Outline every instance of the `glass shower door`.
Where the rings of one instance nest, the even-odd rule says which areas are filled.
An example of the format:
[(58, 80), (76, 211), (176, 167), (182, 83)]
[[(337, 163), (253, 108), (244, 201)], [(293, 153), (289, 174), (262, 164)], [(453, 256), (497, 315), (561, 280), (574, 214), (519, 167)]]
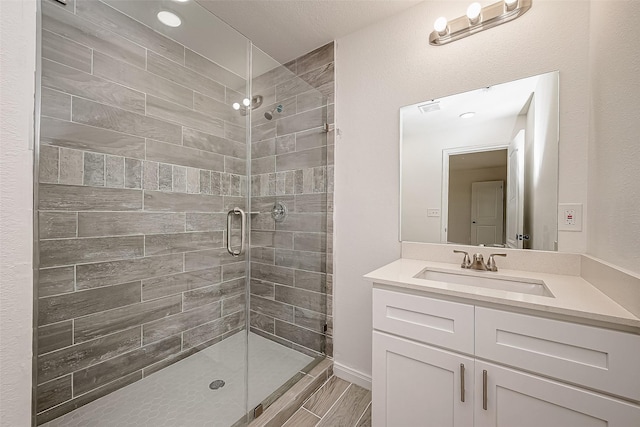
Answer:
[(327, 71), (311, 67), (314, 56), (305, 56), (282, 65), (254, 46), (252, 50), (251, 94), (260, 104), (250, 109), (251, 147), (249, 170), (250, 184), (251, 228), (249, 258), (250, 263), (249, 308), (248, 316), (249, 330), (249, 411), (261, 403), (265, 407), (308, 372), (309, 366), (323, 359), (327, 353), (327, 338), (330, 320), (327, 315), (330, 298), (327, 293), (327, 253), (331, 239), (327, 231), (328, 224), (327, 169), (328, 101), (333, 91), (332, 68), (330, 83), (323, 81)]
[[(248, 208), (247, 151), (247, 119), (231, 106), (247, 97), (249, 41), (196, 3), (76, 0), (65, 5), (53, 0), (40, 1), (40, 110), (37, 152), (37, 309), (35, 416), (37, 424), (58, 425), (124, 426), (231, 425), (246, 414), (247, 311), (246, 307), (247, 255), (235, 257), (226, 252), (227, 211)], [(183, 20), (181, 27), (167, 28), (156, 19), (157, 13), (168, 8)], [(234, 214), (233, 231), (240, 231)]]
[[(333, 86), (332, 54), (324, 47), (282, 66), (196, 2), (153, 1), (77, 0), (63, 4), (53, 0), (40, 1), (39, 112), (36, 154), (37, 249), (35, 374), (34, 424), (52, 426), (109, 426), (244, 425), (253, 418), (256, 406), (264, 409), (327, 354), (331, 355), (330, 225), (331, 185), (329, 131)], [(171, 11), (182, 21), (179, 27), (169, 28), (155, 18), (160, 11)]]

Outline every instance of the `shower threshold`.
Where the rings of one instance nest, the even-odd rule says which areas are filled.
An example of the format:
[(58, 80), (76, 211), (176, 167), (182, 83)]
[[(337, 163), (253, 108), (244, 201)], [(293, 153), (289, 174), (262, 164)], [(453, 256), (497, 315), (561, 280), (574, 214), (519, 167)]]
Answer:
[[(150, 427), (172, 427), (185, 426), (230, 427), (246, 414), (244, 391), (245, 385), (245, 332), (240, 332), (185, 359), (175, 363), (145, 378), (42, 425), (46, 427), (123, 427), (127, 426)], [(249, 333), (249, 408), (255, 407), (311, 362), (313, 358), (281, 345), (253, 333)], [(224, 386), (213, 389), (209, 386), (216, 380), (224, 381)]]

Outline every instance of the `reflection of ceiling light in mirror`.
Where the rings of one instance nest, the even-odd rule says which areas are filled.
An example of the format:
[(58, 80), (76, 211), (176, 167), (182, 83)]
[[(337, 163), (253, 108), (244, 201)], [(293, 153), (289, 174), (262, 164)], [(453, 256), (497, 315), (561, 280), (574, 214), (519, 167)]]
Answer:
[(251, 104), (251, 100), (248, 98), (244, 98), (242, 102), (244, 106), (249, 107)]
[(181, 19), (175, 14), (171, 12), (167, 11), (160, 11), (157, 15), (158, 20), (165, 25), (169, 26), (170, 27), (177, 27), (181, 25)]
[(473, 117), (475, 116), (475, 112), (465, 112), (467, 113), (460, 114), (460, 116), (459, 117), (464, 119)]
[(479, 23), (482, 8), (479, 2), (473, 2), (468, 8), (466, 13), (469, 20), (471, 24), (475, 24)]
[(240, 104), (236, 102), (232, 104), (232, 108), (235, 110), (239, 110), (240, 108)]
[(190, 0), (172, 0), (176, 2), (183, 3), (187, 2)]

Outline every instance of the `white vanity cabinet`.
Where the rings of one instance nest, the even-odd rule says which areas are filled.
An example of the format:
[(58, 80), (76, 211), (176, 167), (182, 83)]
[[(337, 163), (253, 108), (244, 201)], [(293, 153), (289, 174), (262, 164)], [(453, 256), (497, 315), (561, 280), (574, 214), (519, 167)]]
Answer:
[(473, 381), (474, 359), (421, 344), (410, 340), (374, 331), (373, 338), (373, 390), (374, 426), (408, 426), (468, 427), (473, 425)]
[(373, 388), (372, 419), (374, 427), (464, 426), (489, 427), (499, 426), (520, 427), (588, 427), (592, 426), (635, 427), (640, 425), (640, 336), (611, 330), (481, 307), (384, 289), (373, 288)]
[(496, 427), (500, 426), (523, 427), (629, 427), (640, 426), (640, 407), (590, 391), (491, 363), (475, 360), (476, 402), (474, 413), (474, 423), (468, 426), (483, 427)]

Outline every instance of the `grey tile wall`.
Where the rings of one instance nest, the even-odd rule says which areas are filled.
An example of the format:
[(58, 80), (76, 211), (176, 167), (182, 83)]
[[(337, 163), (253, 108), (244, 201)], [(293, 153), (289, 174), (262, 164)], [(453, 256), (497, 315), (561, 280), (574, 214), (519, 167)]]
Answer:
[[(333, 202), (333, 130), (326, 134), (322, 129), (325, 122), (333, 128), (334, 76), (334, 44), (330, 43), (303, 56), (253, 79), (254, 93), (263, 95), (266, 103), (252, 115), (251, 198), (252, 210), (267, 213), (252, 216), (252, 246), (250, 320), (251, 330), (274, 341), (312, 355), (319, 353), (332, 354), (333, 321), (331, 307), (332, 283), (331, 254)], [(283, 223), (275, 223), (268, 213), (276, 200), (286, 203), (289, 212)], [(272, 121), (265, 120), (263, 114), (280, 104), (284, 107), (283, 113), (275, 113)]]
[(222, 243), (228, 205), (241, 205), (247, 191), (245, 123), (226, 101), (245, 89), (246, 80), (97, 0), (74, 0), (65, 7), (51, 0), (43, 0), (42, 99), (39, 193), (39, 248), (37, 398), (38, 423), (46, 422), (158, 370), (245, 327), (244, 262), (228, 255)]

